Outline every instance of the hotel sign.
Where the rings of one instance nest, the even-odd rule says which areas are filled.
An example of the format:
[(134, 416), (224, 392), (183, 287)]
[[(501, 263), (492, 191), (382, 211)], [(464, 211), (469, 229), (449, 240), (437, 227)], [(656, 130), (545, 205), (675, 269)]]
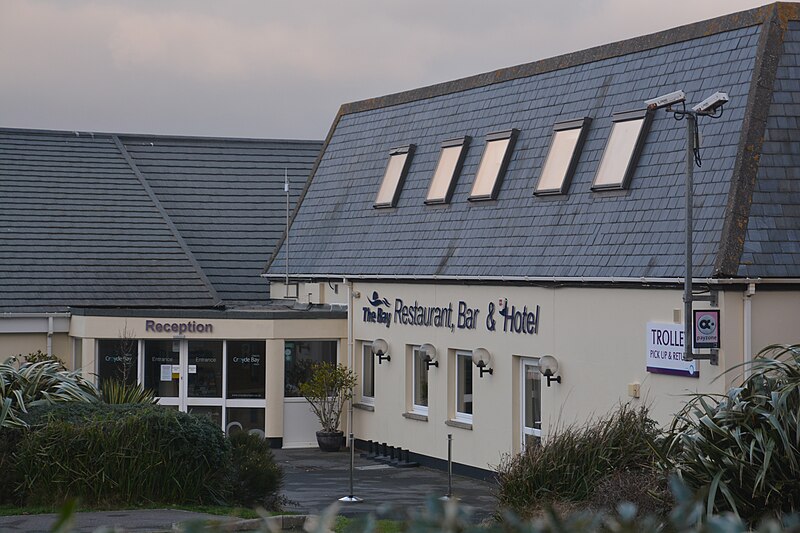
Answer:
[(376, 291), (367, 299), (370, 305), (362, 307), (362, 320), (366, 323), (380, 324), (388, 328), (393, 324), (428, 327), (445, 328), (453, 332), (457, 329), (462, 330), (484, 329), (490, 332), (500, 331), (508, 333), (528, 334), (533, 335), (538, 334), (540, 311), (539, 305), (532, 306), (524, 305), (520, 307), (514, 304), (510, 305), (507, 298), (490, 302), (483, 308), (470, 306), (465, 301), (451, 302), (442, 306), (426, 306), (415, 300), (411, 303), (397, 297), (392, 301), (381, 297)]

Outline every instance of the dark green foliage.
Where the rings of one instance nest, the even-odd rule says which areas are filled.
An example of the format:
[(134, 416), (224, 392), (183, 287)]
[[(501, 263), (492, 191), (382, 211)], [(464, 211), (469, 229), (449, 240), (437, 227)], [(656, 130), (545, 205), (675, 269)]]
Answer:
[(277, 509), (279, 493), (283, 480), (283, 472), (275, 462), (268, 441), (257, 435), (250, 434), (242, 431), (233, 434), (230, 438), (233, 454), (233, 475), (231, 503), (252, 507), (258, 506), (273, 510)]
[(655, 422), (649, 418), (647, 408), (635, 409), (623, 404), (615, 413), (581, 427), (568, 427), (551, 434), (543, 445), (529, 448), (522, 454), (506, 457), (498, 468), (497, 476), (499, 483), (498, 499), (500, 508), (511, 510), (523, 517), (530, 516), (550, 501), (586, 501), (593, 495), (599, 483), (614, 472), (639, 471), (651, 477), (655, 458), (653, 450), (658, 433)]
[(17, 448), (25, 433), (23, 429), (4, 428), (0, 430), (0, 472), (2, 472), (2, 482), (0, 482), (0, 504), (19, 504), (17, 494), (14, 489), (20, 481), (14, 454), (16, 453)]
[(706, 509), (707, 513), (731, 510), (750, 523), (764, 516), (797, 511), (800, 507), (800, 345), (788, 346), (772, 346), (762, 351), (753, 363), (751, 373), (740, 386), (730, 390), (724, 396), (696, 395), (675, 419), (669, 437), (669, 448), (662, 457), (665, 467), (676, 472), (693, 489), (707, 492)]
[(77, 404), (67, 407), (60, 406), (47, 413), (38, 413), (31, 431), (18, 447), (17, 468), (22, 480), (19, 489), (27, 504), (50, 504), (78, 496), (85, 504), (127, 504), (149, 502), (193, 503), (216, 502), (227, 496), (231, 459), (230, 445), (219, 428), (205, 418), (193, 416), (160, 406), (144, 405), (111, 406), (104, 404)]
[(112, 378), (103, 380), (101, 387), (102, 400), (109, 404), (155, 404), (157, 401), (153, 389), (145, 389), (141, 383), (130, 383), (120, 379), (114, 379)]

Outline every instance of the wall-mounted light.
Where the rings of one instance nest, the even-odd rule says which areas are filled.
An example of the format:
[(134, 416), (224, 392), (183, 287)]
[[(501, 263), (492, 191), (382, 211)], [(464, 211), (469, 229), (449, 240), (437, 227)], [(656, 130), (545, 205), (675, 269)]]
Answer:
[(479, 368), (480, 372), (480, 377), (483, 377), (484, 373), (493, 374), (493, 368), (490, 367), (492, 357), (490, 352), (484, 348), (476, 348), (473, 352), (473, 363)]
[(561, 382), (561, 376), (554, 377), (558, 370), (558, 362), (556, 358), (550, 355), (544, 355), (539, 360), (539, 367), (540, 371), (547, 379), (547, 386), (550, 387), (552, 382), (554, 381), (560, 384)]
[(438, 368), (439, 364), (437, 357), (437, 351), (435, 346), (429, 343), (425, 343), (420, 346), (419, 350), (423, 355), (423, 360), (426, 365), (426, 370), (429, 370), (432, 365)]
[(378, 357), (379, 363), (381, 365), (383, 360), (390, 361), (391, 359), (388, 353), (388, 344), (386, 340), (378, 338), (372, 342), (372, 350), (374, 355)]

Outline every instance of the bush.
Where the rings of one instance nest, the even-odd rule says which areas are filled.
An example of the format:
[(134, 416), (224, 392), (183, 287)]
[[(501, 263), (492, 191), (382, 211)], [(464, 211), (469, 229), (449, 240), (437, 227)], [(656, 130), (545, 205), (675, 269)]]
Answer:
[(504, 458), (496, 471), (499, 484), (498, 498), (500, 507), (511, 510), (523, 517), (529, 517), (549, 503), (555, 501), (586, 501), (590, 499), (599, 483), (613, 472), (638, 471), (650, 474), (655, 463), (654, 447), (658, 432), (655, 422), (649, 418), (647, 408), (635, 409), (623, 404), (615, 413), (582, 427), (568, 427), (557, 431), (540, 446), (530, 447), (521, 454)]
[(707, 492), (706, 512), (730, 510), (752, 523), (762, 516), (795, 511), (800, 508), (800, 400), (800, 345), (787, 346), (771, 346), (762, 351), (752, 364), (752, 371), (740, 387), (732, 388), (723, 396), (702, 394), (694, 397), (676, 418), (671, 428), (667, 453), (662, 457), (665, 467), (674, 471), (694, 490)]
[(267, 441), (259, 436), (243, 432), (237, 432), (230, 436), (233, 453), (232, 503), (250, 507), (259, 506), (272, 510), (277, 510), (279, 506), (279, 493), (283, 480), (283, 472), (275, 462), (274, 457)]
[(20, 478), (19, 491), (26, 504), (51, 504), (77, 497), (87, 504), (133, 504), (149, 502), (189, 503), (219, 503), (228, 495), (231, 466), (230, 444), (218, 426), (203, 417), (197, 417), (159, 406), (143, 405), (110, 406), (105, 404), (83, 404), (77, 403), (31, 414), (32, 429), (19, 444), (16, 465)]

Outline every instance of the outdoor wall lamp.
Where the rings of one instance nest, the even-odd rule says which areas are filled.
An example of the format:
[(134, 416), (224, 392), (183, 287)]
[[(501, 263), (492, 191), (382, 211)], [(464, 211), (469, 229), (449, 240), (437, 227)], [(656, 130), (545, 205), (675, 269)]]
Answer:
[(480, 372), (480, 377), (483, 377), (484, 373), (493, 374), (493, 368), (490, 367), (492, 357), (490, 352), (484, 348), (476, 348), (473, 352), (473, 361), (475, 365), (479, 368)]
[(423, 360), (426, 365), (426, 370), (429, 370), (432, 365), (438, 368), (439, 364), (437, 357), (437, 351), (435, 346), (429, 343), (426, 343), (421, 345), (419, 349), (423, 354)]
[(388, 344), (386, 340), (379, 338), (372, 341), (372, 350), (374, 355), (378, 357), (379, 364), (382, 364), (382, 360), (390, 361), (391, 359), (388, 353)]
[(556, 358), (550, 355), (544, 355), (539, 360), (539, 367), (540, 371), (547, 379), (547, 386), (550, 387), (552, 382), (554, 381), (560, 384), (561, 382), (561, 376), (554, 377), (558, 370), (558, 362)]

